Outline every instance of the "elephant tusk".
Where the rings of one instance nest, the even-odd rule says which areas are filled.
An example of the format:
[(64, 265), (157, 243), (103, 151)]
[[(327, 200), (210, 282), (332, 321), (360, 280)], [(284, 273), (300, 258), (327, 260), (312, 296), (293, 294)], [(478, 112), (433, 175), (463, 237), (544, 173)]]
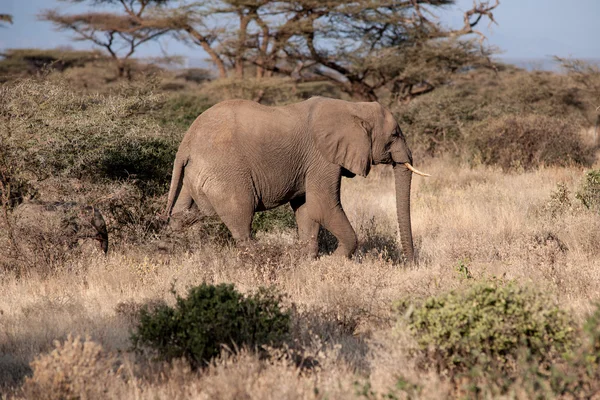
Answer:
[(420, 171), (413, 167), (410, 163), (407, 162), (403, 164), (412, 172), (425, 177), (430, 177), (431, 175)]

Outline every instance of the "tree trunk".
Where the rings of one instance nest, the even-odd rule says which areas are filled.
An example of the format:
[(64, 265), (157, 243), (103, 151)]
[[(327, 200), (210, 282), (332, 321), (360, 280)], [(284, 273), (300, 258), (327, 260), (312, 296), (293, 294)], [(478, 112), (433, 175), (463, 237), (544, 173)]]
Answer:
[(414, 263), (414, 251), (411, 225), (410, 202), (410, 195), (412, 172), (403, 165), (401, 164), (395, 164), (393, 168), (395, 179), (396, 203), (399, 232), (401, 241), (402, 249), (404, 255), (410, 263)]
[(212, 48), (207, 39), (192, 27), (189, 25), (185, 25), (184, 29), (191, 37), (195, 39), (200, 46), (208, 53), (212, 61), (217, 67), (219, 71), (219, 77), (223, 79), (223, 78), (227, 78), (227, 71), (225, 65), (223, 61), (217, 52)]
[(236, 75), (238, 79), (244, 79), (244, 51), (246, 48), (246, 42), (248, 25), (251, 19), (247, 15), (241, 14), (240, 17), (240, 26), (238, 34), (238, 40), (235, 59), (235, 67)]

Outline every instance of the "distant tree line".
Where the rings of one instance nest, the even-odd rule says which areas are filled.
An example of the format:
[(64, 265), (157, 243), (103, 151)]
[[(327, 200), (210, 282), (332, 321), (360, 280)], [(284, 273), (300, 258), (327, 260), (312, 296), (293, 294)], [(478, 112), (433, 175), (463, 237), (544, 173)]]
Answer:
[(464, 69), (491, 65), (489, 58), (491, 50), (483, 45), (484, 35), (476, 29), (482, 20), (495, 21), (492, 13), (500, 1), (476, 1), (471, 9), (465, 12), (462, 26), (455, 29), (445, 28), (434, 13), (454, 4), (456, 0), (378, 0), (356, 1), (330, 0), (222, 0), (200, 1), (162, 0), (61, 0), (73, 3), (88, 3), (91, 11), (77, 14), (64, 13), (57, 9), (44, 11), (39, 18), (53, 23), (58, 29), (73, 32), (76, 40), (89, 41), (104, 49), (116, 63), (119, 76), (130, 77), (129, 61), (140, 45), (167, 35), (200, 47), (208, 54), (221, 79), (268, 78), (275, 75), (289, 77), (297, 81), (327, 80), (355, 99), (376, 100), (384, 87), (397, 101), (408, 101), (447, 82), (453, 74)]

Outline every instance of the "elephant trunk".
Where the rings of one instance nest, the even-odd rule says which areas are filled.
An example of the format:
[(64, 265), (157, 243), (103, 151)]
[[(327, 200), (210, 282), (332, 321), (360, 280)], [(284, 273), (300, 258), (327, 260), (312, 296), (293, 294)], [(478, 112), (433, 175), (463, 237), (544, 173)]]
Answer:
[(410, 195), (412, 172), (403, 164), (394, 164), (393, 168), (395, 179), (396, 203), (399, 232), (403, 253), (410, 263), (414, 262), (414, 251), (411, 224), (410, 203)]

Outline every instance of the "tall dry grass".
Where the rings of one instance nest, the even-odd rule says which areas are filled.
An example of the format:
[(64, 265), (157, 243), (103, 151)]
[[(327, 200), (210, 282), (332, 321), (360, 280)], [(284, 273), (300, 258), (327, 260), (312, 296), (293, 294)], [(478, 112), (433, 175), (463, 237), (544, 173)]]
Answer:
[[(390, 170), (377, 170), (368, 178), (345, 179), (342, 185), (342, 203), (360, 238), (359, 251), (352, 261), (325, 255), (317, 260), (305, 260), (295, 245), (295, 231), (288, 229), (258, 234), (256, 248), (245, 251), (188, 236), (190, 246), (177, 245), (167, 254), (148, 239), (148, 244), (122, 245), (105, 257), (91, 252), (70, 260), (51, 274), (0, 272), (0, 383), (8, 394), (30, 397), (57, 379), (45, 366), (60, 364), (50, 370), (73, 371), (79, 360), (98, 356), (98, 371), (91, 368), (80, 370), (91, 379), (110, 379), (116, 382), (86, 396), (90, 398), (131, 398), (174, 399), (187, 398), (312, 399), (381, 398), (386, 395), (402, 398), (446, 398), (457, 394), (456, 388), (435, 372), (420, 372), (410, 354), (414, 344), (407, 333), (395, 328), (391, 305), (396, 299), (418, 299), (463, 288), (466, 284), (464, 267), (475, 280), (493, 276), (530, 284), (550, 293), (580, 321), (600, 298), (600, 218), (574, 198), (585, 171), (579, 168), (546, 168), (524, 173), (507, 174), (489, 167), (465, 168), (451, 161), (437, 160), (421, 167), (432, 173), (433, 178), (413, 178), (413, 227), (419, 263), (411, 267), (395, 264), (397, 251), (394, 188)], [(184, 364), (160, 365), (129, 354), (129, 336), (140, 304), (158, 300), (172, 302), (171, 286), (181, 293), (198, 283), (234, 283), (243, 292), (271, 284), (287, 295), (286, 302), (295, 308), (293, 340), (313, 366), (302, 368), (284, 352), (275, 349), (269, 362), (245, 351), (235, 356), (226, 354), (204, 371), (191, 371)], [(84, 346), (67, 342), (54, 353), (54, 340), (65, 341), (69, 335), (89, 337), (88, 354)], [(516, 383), (510, 393), (517, 397), (527, 396)], [(106, 363), (114, 363), (114, 372), (106, 376)]]

